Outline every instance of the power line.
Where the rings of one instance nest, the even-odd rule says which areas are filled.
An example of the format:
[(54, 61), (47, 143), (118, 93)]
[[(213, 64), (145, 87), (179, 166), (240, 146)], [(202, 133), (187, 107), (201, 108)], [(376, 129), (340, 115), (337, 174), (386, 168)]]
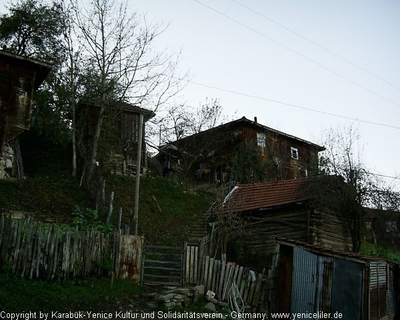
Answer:
[(369, 174), (382, 177), (387, 178), (398, 180), (400, 180), (400, 177), (398, 176), (392, 176), (381, 174), (370, 172), (366, 172)]
[(376, 122), (345, 116), (329, 112), (314, 109), (298, 105), (280, 101), (278, 100), (261, 97), (232, 90), (226, 89), (204, 84), (191, 80), (185, 80), (189, 83), (208, 88), (237, 95), (251, 98), (275, 103), (291, 107), (308, 111), (336, 117), (349, 120), (356, 121), (364, 123), (373, 125), (386, 127), (394, 129), (400, 130), (400, 127), (392, 125)]
[(233, 2), (258, 15), (267, 20), (294, 34), (299, 37), (327, 52), (346, 62), (363, 71), (385, 83), (399, 90), (400, 90), (400, 87), (392, 83), (373, 73), (367, 69), (361, 66), (360, 66), (344, 57), (323, 46), (312, 40), (295, 31), (272, 19), (259, 12), (258, 12), (251, 8), (243, 4), (236, 0), (230, 0)]
[(380, 98), (400, 108), (400, 104), (396, 103), (376, 92), (360, 84), (341, 74), (308, 57), (297, 51), (283, 44), (278, 41), (273, 39), (253, 28), (215, 9), (209, 6), (198, 0), (193, 0), (196, 2), (212, 11), (213, 11), (238, 24), (245, 28), (254, 32), (261, 36), (282, 47), (294, 53), (326, 70), (338, 76), (359, 87)]

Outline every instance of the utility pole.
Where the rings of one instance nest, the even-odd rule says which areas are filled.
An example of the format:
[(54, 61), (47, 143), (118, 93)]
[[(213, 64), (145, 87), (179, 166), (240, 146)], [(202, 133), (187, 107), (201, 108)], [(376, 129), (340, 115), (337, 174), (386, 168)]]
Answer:
[(134, 215), (133, 219), (134, 223), (134, 228), (133, 235), (137, 236), (138, 234), (138, 220), (139, 198), (140, 177), (141, 163), (142, 150), (143, 130), (143, 114), (140, 114), (139, 123), (138, 147), (137, 159), (135, 189), (134, 210)]

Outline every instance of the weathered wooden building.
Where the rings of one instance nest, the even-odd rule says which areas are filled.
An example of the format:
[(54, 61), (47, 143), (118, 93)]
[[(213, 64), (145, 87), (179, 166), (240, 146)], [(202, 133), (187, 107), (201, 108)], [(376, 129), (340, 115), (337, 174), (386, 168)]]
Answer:
[(258, 123), (256, 118), (252, 121), (244, 117), (238, 119), (176, 141), (162, 147), (158, 157), (159, 161), (171, 171), (175, 170), (180, 172), (185, 171), (189, 179), (197, 183), (208, 183), (232, 181), (238, 179), (232, 169), (232, 159), (245, 142), (253, 142), (257, 147), (266, 164), (267, 181), (290, 179), (317, 175), (318, 169), (318, 152), (323, 151), (323, 147), (316, 144)]
[(31, 115), (34, 91), (40, 86), (51, 70), (51, 65), (43, 62), (10, 53), (4, 51), (0, 51), (0, 178), (12, 176), (22, 177), (23, 175), (21, 158), (19, 152), (19, 144), (15, 139), (23, 132), (30, 129)]
[(275, 312), (302, 313), (298, 318), (336, 319), (345, 319), (366, 320), (393, 319), (398, 309), (396, 297), (400, 294), (398, 281), (400, 269), (398, 265), (379, 258), (362, 256), (357, 254), (330, 249), (324, 249), (297, 241), (282, 239), (277, 239), (279, 253), (276, 260), (275, 279), (275, 293), (272, 299)]
[(353, 248), (351, 234), (347, 223), (340, 214), (333, 212), (327, 208), (314, 206), (313, 196), (308, 193), (308, 188), (311, 184), (316, 183), (316, 179), (310, 178), (301, 178), (267, 183), (241, 184), (235, 186), (225, 199), (222, 209), (218, 214), (226, 217), (219, 221), (229, 221), (229, 216), (239, 217), (239, 227), (235, 227), (238, 236), (234, 238), (235, 242), (228, 246), (228, 251), (242, 246), (241, 252), (236, 252), (239, 262), (243, 257), (244, 261), (250, 256), (271, 258), (276, 250), (274, 237), (278, 236), (300, 241), (324, 248), (332, 248), (344, 251), (352, 251)]
[[(101, 167), (106, 170), (118, 174), (125, 174), (136, 173), (137, 167), (137, 157), (139, 141), (139, 127), (140, 115), (143, 115), (144, 121), (142, 131), (141, 173), (147, 167), (147, 163), (145, 137), (145, 123), (155, 115), (152, 111), (124, 102), (109, 101), (105, 111), (99, 145), (98, 160)], [(80, 104), (77, 111), (77, 130), (80, 142), (81, 154), (85, 156), (89, 154), (88, 150), (91, 150), (92, 144), (97, 122), (99, 117), (100, 108), (98, 100), (94, 100)]]
[(364, 208), (365, 212), (366, 228), (367, 230), (366, 235), (366, 239), (369, 243), (376, 244), (380, 245), (381, 247), (390, 248), (396, 252), (400, 252), (400, 235), (399, 231), (400, 221), (400, 211), (388, 210), (376, 209)]

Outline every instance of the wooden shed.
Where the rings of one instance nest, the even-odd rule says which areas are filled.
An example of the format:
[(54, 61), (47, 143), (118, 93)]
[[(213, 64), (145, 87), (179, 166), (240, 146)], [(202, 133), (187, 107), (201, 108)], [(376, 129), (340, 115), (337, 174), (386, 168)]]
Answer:
[(303, 178), (266, 183), (242, 184), (235, 186), (225, 199), (220, 214), (224, 215), (239, 214), (243, 228), (241, 241), (245, 244), (247, 256), (250, 253), (263, 256), (272, 256), (276, 250), (274, 237), (278, 236), (305, 242), (323, 248), (333, 248), (344, 251), (353, 251), (352, 240), (349, 228), (345, 220), (340, 215), (327, 208), (313, 206), (312, 196), (306, 192), (308, 185), (317, 182), (311, 178)]

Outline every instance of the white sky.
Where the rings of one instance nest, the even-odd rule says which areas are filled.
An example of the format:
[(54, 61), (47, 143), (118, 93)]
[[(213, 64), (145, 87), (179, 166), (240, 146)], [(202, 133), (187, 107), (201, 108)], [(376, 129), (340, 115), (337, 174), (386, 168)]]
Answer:
[[(372, 172), (397, 177), (400, 173), (400, 147), (398, 140), (400, 133), (400, 2), (395, 0), (325, 0), (274, 0), (148, 0), (131, 2), (129, 6), (138, 12), (146, 12), (149, 21), (171, 23), (159, 40), (160, 47), (167, 47), (177, 51), (182, 50), (181, 70), (191, 70), (192, 82), (186, 87), (183, 98), (189, 105), (197, 106), (207, 98), (219, 98), (226, 114), (253, 119), (255, 115), (260, 123), (313, 142), (320, 143), (322, 133), (326, 128), (354, 125), (359, 128), (366, 166)], [(211, 87), (232, 91), (239, 94), (218, 90)], [(383, 125), (374, 125), (368, 122), (378, 123)]]
[[(400, 2), (396, 0), (301, 0), (141, 0), (128, 1), (130, 8), (139, 13), (147, 13), (147, 19), (153, 23), (163, 22), (170, 25), (157, 41), (160, 50), (167, 49), (182, 51), (180, 70), (191, 72), (191, 80), (179, 98), (192, 106), (197, 106), (207, 98), (218, 98), (226, 113), (230, 118), (236, 113), (235, 119), (244, 116), (252, 120), (256, 115), (259, 123), (316, 143), (321, 143), (321, 133), (327, 128), (348, 126), (354, 123), (359, 128), (363, 145), (364, 162), (370, 171), (389, 176), (400, 176), (400, 147), (398, 140), (400, 133)], [(4, 13), (4, 6), (8, 1), (0, 0), (0, 11)]]

